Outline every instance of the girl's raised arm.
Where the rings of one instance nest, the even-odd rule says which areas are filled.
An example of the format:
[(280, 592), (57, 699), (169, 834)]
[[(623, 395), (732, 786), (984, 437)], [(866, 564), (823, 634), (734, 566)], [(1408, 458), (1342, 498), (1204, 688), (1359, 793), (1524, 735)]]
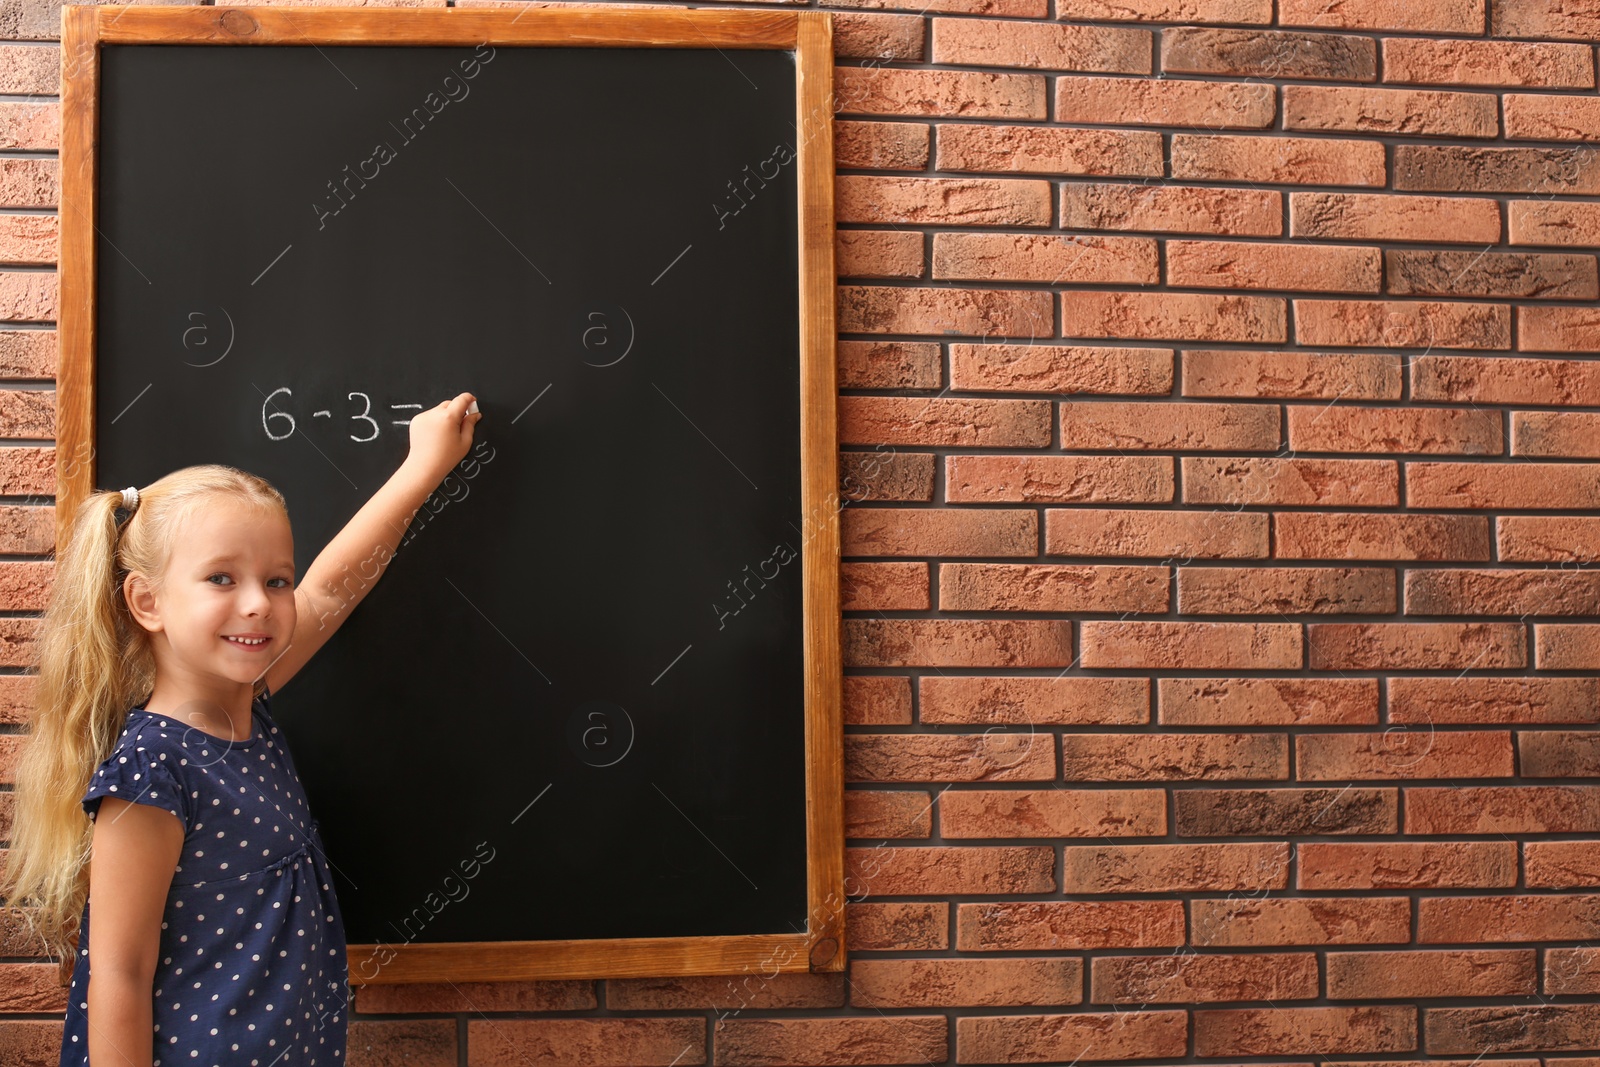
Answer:
[(275, 694), (328, 640), (382, 574), (413, 517), (432, 492), (472, 446), (474, 427), (482, 417), (472, 393), (465, 392), (414, 417), (410, 422), (410, 449), (406, 460), (317, 556), (296, 588), (297, 623), (289, 645), (266, 671), (268, 688)]

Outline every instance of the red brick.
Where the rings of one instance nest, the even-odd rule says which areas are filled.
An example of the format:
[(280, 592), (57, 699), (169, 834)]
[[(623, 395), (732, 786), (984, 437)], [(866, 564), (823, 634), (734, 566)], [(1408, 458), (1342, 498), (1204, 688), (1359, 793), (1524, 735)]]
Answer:
[[(19, 378), (53, 378), (56, 374), (58, 341), (54, 329), (0, 329), (0, 376)], [(22, 218), (41, 218), (45, 216), (16, 216)]]
[[(798, 1018), (720, 1019), (716, 1030), (714, 1063), (719, 1067), (796, 1067), (823, 1062), (837, 1064), (920, 1064), (944, 1062), (949, 1055), (945, 1019), (941, 1016), (885, 1016), (878, 1012), (872, 1016), (811, 1019)], [(703, 1019), (688, 1020), (704, 1026)]]
[(943, 385), (942, 366), (939, 346), (934, 342), (862, 341), (839, 341), (837, 345), (838, 363), (838, 386), (842, 388), (875, 389), (914, 389), (937, 390)]
[(961, 225), (1044, 226), (1050, 224), (1052, 191), (1049, 183), (1037, 180), (982, 178), (935, 178), (844, 174), (835, 178), (837, 222), (906, 225)]
[(834, 68), (834, 84), (841, 114), (862, 114), (1042, 120), (1046, 118), (1046, 79), (1040, 75), (839, 65)]
[(0, 208), (33, 207), (43, 208), (57, 206), (59, 199), (59, 177), (57, 160), (53, 158), (0, 159)]
[(1534, 245), (1575, 245), (1588, 247), (1600, 242), (1600, 203), (1573, 201), (1511, 200), (1508, 207), (1510, 243)]
[[(509, 1063), (525, 1056), (554, 1067), (621, 1067), (627, 1065), (707, 1064), (706, 1025), (701, 1018), (469, 1018), (464, 1035), (473, 1050), (474, 1059), (483, 1063)], [(455, 1053), (453, 1034), (446, 1052)], [(363, 1047), (358, 1039), (351, 1044)]]
[(1366, 670), (1419, 669), (1481, 670), (1527, 666), (1527, 645), (1524, 627), (1516, 623), (1314, 623), (1307, 626), (1308, 665), (1315, 670)]
[(920, 721), (925, 724), (971, 723), (1045, 725), (1131, 725), (1147, 723), (1150, 718), (1150, 681), (1142, 678), (1113, 678), (1076, 675), (1045, 677), (929, 676), (918, 679)]
[(1281, 194), (1277, 191), (1261, 189), (1235, 189), (1194, 186), (1065, 182), (1061, 191), (1061, 224), (1062, 228), (1187, 233), (1209, 233), (1236, 236), (1275, 236), (1282, 232)]
[(1514, 777), (1517, 773), (1509, 732), (1410, 730), (1389, 729), (1379, 733), (1302, 734), (1295, 737), (1296, 778), (1301, 781)]
[(939, 611), (1109, 612), (1158, 613), (1169, 610), (1169, 570), (1163, 566), (1080, 566), (1049, 564), (951, 563), (939, 566)]
[(1131, 177), (1162, 177), (1165, 167), (1161, 134), (1152, 131), (951, 123), (940, 123), (935, 169), (940, 171)]
[(1410, 900), (1404, 897), (1355, 899), (1302, 897), (1291, 899), (1250, 898), (1219, 900), (1198, 899), (1192, 902), (1195, 944), (1210, 946), (1252, 945), (1261, 946), (1343, 944), (1402, 943), (1410, 941)]
[(881, 14), (873, 12), (846, 11), (833, 13), (834, 47), (836, 57), (884, 60), (892, 59), (915, 62), (925, 58), (926, 21), (914, 14)]
[(1399, 493), (1398, 462), (1387, 460), (1362, 460), (1230, 457), (1183, 457), (1183, 501), (1193, 504), (1357, 506), (1396, 505)]
[(1405, 610), (1407, 615), (1600, 615), (1600, 571), (1554, 570), (1544, 569), (1522, 570), (1503, 569), (1485, 570), (1449, 569), (1407, 570), (1405, 581)]
[(1082, 1001), (1083, 961), (1070, 958), (1042, 959), (908, 959), (851, 961), (851, 1005), (871, 1009), (917, 1007), (931, 1008), (1077, 1004)]
[[(844, 793), (845, 837), (850, 838), (928, 838), (931, 833), (933, 799), (924, 791), (886, 791), (850, 789)], [(618, 1006), (608, 1000), (608, 1007)]]
[(1289, 447), (1296, 451), (1327, 452), (1501, 454), (1505, 448), (1500, 412), (1475, 408), (1413, 408), (1318, 405), (1292, 405), (1287, 408)]
[(1284, 301), (1280, 298), (1223, 294), (1153, 293), (1096, 291), (1062, 292), (1061, 335), (1071, 337), (1108, 337), (1216, 341), (1243, 341), (1282, 343), (1287, 339)]
[(51, 99), (34, 102), (0, 102), (0, 149), (41, 150), (56, 150), (60, 145), (60, 105)]
[(1348, 399), (1400, 399), (1402, 387), (1401, 357), (1382, 353), (1319, 353), (1296, 351), (1185, 350), (1182, 355), (1182, 385), (1185, 396), (1218, 396)]
[(0, 216), (0, 262), (7, 264), (53, 266), (56, 262), (59, 236), (56, 215), (7, 214)]
[(1134, 901), (1088, 900), (1080, 901), (1024, 901), (957, 904), (957, 950), (963, 952), (1017, 950), (1057, 950), (1076, 951), (1112, 947), (1176, 947), (1184, 944), (1184, 919), (1181, 901), (1154, 900)]
[(848, 782), (1013, 781), (1049, 781), (1055, 778), (1056, 765), (1053, 735), (1046, 733), (989, 732), (973, 735), (947, 734), (850, 734), (844, 738), (844, 773)]
[(58, 277), (54, 272), (29, 271), (0, 271), (0, 320), (11, 322), (53, 322), (57, 319), (59, 298)]
[(17, 438), (50, 438), (56, 435), (56, 393), (52, 390), (26, 389), (0, 389), (0, 437)]
[[(897, 9), (915, 12), (919, 17), (929, 12), (967, 14), (983, 14), (995, 17), (1027, 18), (1038, 19), (1048, 17), (1048, 6), (1045, 0), (877, 0), (877, 6), (889, 9)], [(829, 6), (840, 6), (836, 0), (830, 0)]]
[(1121, 78), (1066, 75), (1056, 78), (1055, 121), (1071, 123), (1178, 126), (1212, 128), (1268, 128), (1277, 114), (1274, 86), (1247, 82), (1216, 82), (1196, 80)]
[(1381, 186), (1387, 181), (1384, 145), (1374, 141), (1289, 137), (1280, 134), (1263, 136), (1215, 136), (1179, 133), (1172, 136), (1171, 169), (1173, 179), (1235, 181), (1255, 179), (1278, 184)]
[(944, 279), (994, 281), (1035, 281), (1050, 284), (1111, 284), (1156, 285), (1159, 281), (1159, 259), (1155, 239), (1090, 235), (971, 233), (936, 233), (933, 238), (933, 278)]
[(934, 457), (931, 453), (899, 452), (889, 446), (881, 444), (872, 450), (843, 451), (839, 455), (839, 495), (847, 504), (865, 501), (929, 501), (933, 499)]
[(1507, 93), (1504, 98), (1506, 139), (1592, 141), (1600, 139), (1600, 102), (1591, 97), (1567, 95)]
[(1485, 30), (1485, 0), (1414, 0), (1401, 6), (1384, 0), (1342, 0), (1332, 5), (1327, 0), (1278, 0), (1278, 24), (1286, 26), (1308, 26), (1320, 29), (1341, 28), (1372, 30), (1395, 30), (1480, 35)]
[(1516, 846), (1510, 842), (1304, 842), (1297, 847), (1300, 861), (1298, 888), (1311, 891), (1397, 889), (1463, 889), (1504, 888), (1515, 884), (1517, 873)]
[(21, 45), (2, 45), (0, 49), (0, 93), (52, 95), (59, 93), (60, 53), (58, 48)]
[(1050, 443), (1051, 406), (1048, 400), (910, 397), (848, 396), (838, 398), (840, 442), (847, 444), (897, 444), (994, 447), (1040, 447)]
[(929, 564), (922, 562), (892, 563), (868, 563), (846, 562), (841, 565), (841, 610), (924, 611), (931, 610)]
[(836, 236), (836, 267), (838, 277), (915, 279), (923, 276), (923, 244), (921, 234), (912, 232), (853, 230), (839, 230)]
[(1137, 1010), (1108, 1013), (1084, 1012), (1062, 1015), (962, 1017), (956, 1020), (958, 1064), (1071, 1062), (1091, 1048), (1096, 1058), (1120, 1060), (1138, 1057), (1177, 1057), (1185, 1054), (1187, 1042), (1187, 1014), (1182, 1011)]
[[(1597, 855), (1591, 841), (1553, 841), (1549, 842), (1528, 842), (1524, 847), (1527, 887), (1536, 888), (1584, 889), (1600, 883), (1600, 869), (1596, 865)], [(1550, 950), (1546, 955), (1550, 979), (1556, 979), (1546, 988), (1555, 995), (1600, 992), (1595, 986), (1594, 948), (1567, 950), (1573, 954), (1564, 960), (1552, 958), (1561, 950)], [(1587, 956), (1590, 962), (1585, 966), (1581, 956)]]
[(1280, 445), (1280, 419), (1277, 405), (1164, 401), (1142, 402), (1137, 401), (1115, 402), (1098, 401), (1077, 403), (1064, 402), (1060, 405), (1062, 449), (1119, 449), (1272, 450)]
[(1489, 560), (1489, 519), (1482, 516), (1446, 516), (1426, 514), (1392, 514), (1286, 512), (1274, 514), (1275, 557), (1289, 559), (1416, 560)]
[[(1296, 343), (1317, 346), (1357, 346), (1502, 349), (1510, 347), (1510, 310), (1508, 305), (1434, 301), (1336, 300), (1295, 299)], [(1526, 331), (1526, 311), (1521, 329)]]
[(1379, 293), (1384, 266), (1379, 249), (1353, 246), (1302, 245), (1181, 240), (1167, 241), (1167, 282), (1173, 286), (1337, 292)]
[(948, 948), (949, 904), (905, 902), (901, 903), (850, 903), (846, 905), (846, 935), (848, 951), (941, 951)]
[(1445, 678), (1433, 677), (1394, 677), (1387, 680), (1389, 722), (1443, 724), (1464, 723), (1600, 723), (1600, 681), (1594, 678), (1476, 677)]
[(1389, 292), (1402, 295), (1471, 296), (1523, 299), (1594, 299), (1600, 296), (1594, 256), (1582, 255), (1420, 250), (1386, 251), (1386, 277)]
[(1052, 456), (958, 455), (946, 457), (945, 499), (951, 503), (998, 502), (1077, 503), (1155, 503), (1171, 501), (1174, 493), (1173, 459), (1161, 456)]
[(1266, 24), (1272, 21), (1272, 0), (1057, 0), (1054, 17), (1073, 20), (1250, 24)]
[(1600, 463), (1544, 463), (1523, 461), (1503, 463), (1418, 462), (1407, 465), (1407, 505), (1415, 507), (1561, 510), (1592, 510), (1600, 507)]
[(1106, 844), (1067, 846), (1064, 850), (1063, 894), (1126, 893), (1131, 885), (1140, 887), (1140, 891), (1174, 893), (1288, 889), (1289, 847), (1288, 842), (1265, 842), (1261, 843)]
[(1587, 88), (1595, 87), (1594, 53), (1589, 45), (1478, 40), (1415, 38), (1386, 38), (1382, 42), (1385, 81), (1431, 84)]
[(948, 555), (965, 556), (1036, 556), (1038, 543), (1037, 516), (1032, 510), (891, 508), (849, 508), (841, 519), (842, 554), (846, 556)]
[(1160, 722), (1166, 726), (1293, 725), (1352, 725), (1378, 722), (1378, 681), (1371, 679), (1286, 678), (1162, 678), (1160, 682)]
[(1600, 347), (1600, 316), (1587, 306), (1529, 307), (1520, 309), (1518, 322), (1517, 347), (1525, 351), (1576, 351), (1588, 353)]
[(1065, 667), (1072, 663), (1070, 622), (1062, 621), (914, 619), (844, 619), (844, 665), (859, 667), (925, 666), (1005, 667)]
[(1395, 576), (1393, 570), (1376, 568), (1309, 567), (1292, 568), (1218, 567), (1185, 567), (1177, 570), (1178, 612), (1190, 615), (1231, 614), (1290, 614), (1313, 613), (1356, 614), (1392, 614), (1396, 609)]
[(1147, 29), (1122, 28), (970, 18), (934, 18), (932, 63), (965, 66), (1041, 68), (1051, 71), (1080, 71), (1135, 74), (1151, 74), (1153, 34)]
[[(1197, 1057), (1320, 1055), (1332, 1048), (1342, 1055), (1370, 1053), (1406, 1053), (1418, 1049), (1417, 1021), (1419, 1012), (1413, 1004), (1321, 1007), (1194, 1010), (1194, 1047)], [(1427, 11), (1443, 7), (1443, 2), (1416, 4)], [(1385, 10), (1398, 12), (1411, 10), (1409, 6), (1384, 5)], [(1390, 22), (1415, 16), (1392, 16)], [(1284, 0), (1290, 4), (1305, 0)]]
[(950, 344), (952, 388), (975, 391), (1017, 391), (1067, 394), (1168, 395), (1171, 391), (1173, 379), (1173, 352), (1167, 348), (1050, 345), (1046, 344), (1007, 345)]
[(1324, 788), (1245, 788), (1185, 789), (1174, 793), (1176, 834), (1179, 838), (1200, 837), (1336, 835), (1363, 834), (1395, 835), (1399, 828), (1399, 790), (1395, 788), (1352, 788), (1348, 786)]
[[(1413, 136), (1440, 136), (1460, 138), (1495, 138), (1499, 133), (1499, 114), (1495, 96), (1479, 93), (1360, 87), (1284, 86), (1284, 129), (1297, 130), (1348, 131)], [(1383, 173), (1381, 151), (1378, 170)]]
[(1081, 623), (1081, 664), (1086, 668), (1225, 669), (1298, 669), (1302, 664), (1301, 626), (1292, 623), (1129, 622), (1121, 621), (1090, 621)]
[(1063, 774), (1066, 781), (1135, 781), (1281, 779), (1288, 777), (1288, 746), (1286, 737), (1258, 733), (1102, 734), (1065, 733), (1062, 737)]
[(1512, 454), (1522, 456), (1547, 456), (1589, 458), (1600, 458), (1600, 414), (1567, 412), (1513, 412), (1512, 417)]
[(1328, 954), (1329, 998), (1360, 1000), (1384, 998), (1483, 997), (1532, 996), (1538, 989), (1536, 952), (1531, 949), (1493, 951), (1417, 951), (1413, 950), (1333, 953)]
[(1600, 560), (1600, 516), (1502, 516), (1497, 519), (1498, 559), (1509, 562), (1591, 562)]
[(1587, 148), (1502, 147), (1399, 144), (1393, 150), (1393, 188), (1402, 190), (1469, 191), (1493, 193), (1588, 194), (1600, 192), (1600, 158)]
[(1159, 510), (1103, 509), (1051, 509), (1046, 512), (1045, 553), (1057, 556), (1176, 557), (1189, 558), (1265, 558), (1268, 551), (1268, 517), (1263, 514)]
[(838, 169), (861, 169), (921, 171), (927, 168), (930, 156), (931, 125), (918, 123), (836, 119), (834, 125), (835, 164)]
[(843, 679), (843, 698), (844, 720), (846, 724), (867, 725), (904, 725), (912, 722), (912, 707), (910, 679), (896, 676), (848, 676)]
[[(1408, 789), (1405, 833), (1421, 835), (1591, 833), (1600, 818), (1600, 786), (1563, 785), (1547, 787), (1520, 783), (1510, 787), (1413, 787)], [(1523, 929), (1529, 901), (1521, 902), (1516, 920), (1470, 936), (1438, 937), (1429, 913), (1430, 899), (1421, 898), (1420, 941), (1488, 940), (1497, 942), (1564, 937), (1560, 934), (1543, 933), (1531, 936), (1515, 932)], [(1468, 898), (1487, 904), (1495, 898)]]
[[(1594, 938), (1600, 931), (1600, 893), (1574, 893), (1562, 894), (1532, 893), (1506, 896), (1423, 897), (1418, 903), (1418, 942), (1459, 941), (1577, 941)], [(1461, 792), (1485, 793), (1491, 790), (1475, 789)], [(1586, 1066), (1587, 1061), (1569, 1061)]]
[(1311, 238), (1481, 244), (1498, 242), (1501, 235), (1500, 203), (1489, 198), (1414, 196), (1373, 193), (1297, 192), (1290, 193), (1290, 235)]
[(1507, 37), (1572, 38), (1590, 42), (1600, 35), (1600, 12), (1587, 3), (1550, 3), (1546, 0), (1530, 3), (1525, 0), (1500, 0), (1491, 7), (1490, 33), (1494, 36)]
[(1552, 405), (1600, 405), (1600, 363), (1583, 360), (1536, 359), (1499, 356), (1419, 356), (1412, 361), (1412, 395), (1415, 400)]
[(1593, 729), (1573, 730), (1541, 730), (1520, 731), (1516, 736), (1519, 772), (1525, 778), (1592, 778), (1600, 774), (1600, 747), (1595, 744), (1597, 738)]
[(1318, 958), (1312, 953), (1217, 954), (1188, 953), (1181, 955), (1099, 957), (1093, 960), (1091, 999), (1094, 1003), (1187, 1004), (1214, 1001), (1279, 1001), (1318, 998)]
[(1167, 833), (1165, 793), (1158, 789), (1114, 789), (1070, 790), (1055, 788), (1043, 790), (947, 790), (939, 799), (941, 835), (946, 839), (975, 838), (1060, 838), (1161, 837)]
[(1045, 291), (853, 286), (845, 284), (838, 289), (838, 331), (854, 333), (964, 334), (988, 339), (1052, 337), (1054, 330), (1054, 310), (1051, 294)]
[(1040, 893), (1055, 891), (1054, 850), (1052, 846), (954, 847), (909, 847), (897, 845), (872, 848), (846, 848), (846, 890), (850, 897), (908, 895)]
[(1299, 33), (1270, 30), (1217, 29), (1192, 26), (1173, 26), (1162, 30), (1161, 63), (1163, 72), (1270, 78), (1297, 78), (1345, 81), (1373, 81), (1376, 77), (1377, 43), (1369, 37), (1324, 33)]
[[(765, 1009), (842, 1007), (845, 999), (842, 973), (790, 973), (746, 975), (739, 978), (725, 976), (612, 979), (606, 980), (606, 1006), (608, 1010), (638, 1011), (707, 1010), (718, 1012), (720, 1016), (735, 1015), (747, 1008)], [(475, 1005), (462, 1004), (461, 1012), (479, 1011)], [(576, 983), (592, 990), (590, 982)], [(362, 1011), (375, 1010), (362, 1003)], [(385, 989), (382, 985), (363, 989)]]
[(1536, 641), (1536, 668), (1543, 670), (1593, 670), (1600, 666), (1600, 626), (1581, 624), (1541, 624), (1535, 627)]

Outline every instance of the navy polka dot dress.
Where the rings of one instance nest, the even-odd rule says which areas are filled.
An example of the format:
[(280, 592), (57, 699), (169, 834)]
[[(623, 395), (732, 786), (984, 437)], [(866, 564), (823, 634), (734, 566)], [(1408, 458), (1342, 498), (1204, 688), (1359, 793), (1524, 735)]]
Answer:
[[(270, 713), (268, 693), (252, 703), (252, 736), (240, 742), (214, 737), (176, 719), (133, 708), (116, 748), (95, 772), (81, 803), (93, 820), (105, 796), (165, 808), (183, 821), (185, 840), (166, 903), (152, 992), (154, 1067), (335, 1067), (344, 1063), (348, 994), (345, 932), (322, 843), (286, 743)], [(90, 952), (90, 900), (84, 908), (60, 1059), (60, 1067), (89, 1067), (87, 1001)]]

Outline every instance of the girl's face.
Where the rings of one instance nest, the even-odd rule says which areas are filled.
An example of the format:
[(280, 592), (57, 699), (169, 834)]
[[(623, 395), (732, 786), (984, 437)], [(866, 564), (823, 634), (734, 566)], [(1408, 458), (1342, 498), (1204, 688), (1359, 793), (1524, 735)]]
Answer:
[(189, 684), (206, 687), (226, 682), (249, 684), (258, 679), (285, 649), (296, 626), (292, 532), (284, 515), (227, 498), (190, 511), (177, 535), (161, 591), (151, 597), (143, 583), (130, 590), (130, 603), (146, 628), (156, 632), (157, 667), (187, 675)]

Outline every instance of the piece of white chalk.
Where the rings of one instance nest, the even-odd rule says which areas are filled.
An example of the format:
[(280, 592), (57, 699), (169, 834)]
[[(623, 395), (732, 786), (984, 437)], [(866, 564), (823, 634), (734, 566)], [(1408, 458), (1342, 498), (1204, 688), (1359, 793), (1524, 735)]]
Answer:
[(476, 399), (469, 404), (468, 410), (467, 408), (468, 413), (477, 413), (479, 409)]

